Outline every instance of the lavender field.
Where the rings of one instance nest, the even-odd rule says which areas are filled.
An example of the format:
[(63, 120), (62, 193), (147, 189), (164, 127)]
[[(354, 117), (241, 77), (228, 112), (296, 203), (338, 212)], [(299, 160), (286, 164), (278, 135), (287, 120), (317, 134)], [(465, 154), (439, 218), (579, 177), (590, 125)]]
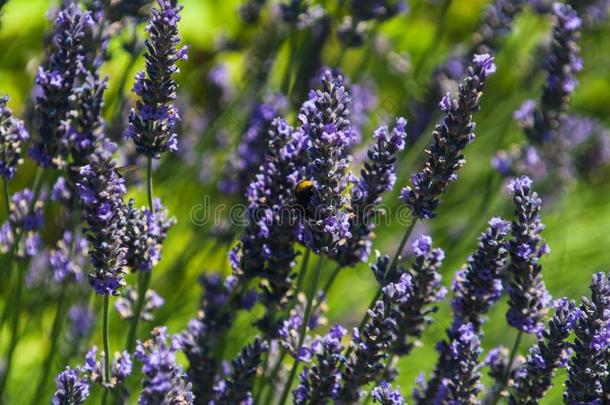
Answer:
[(8, 0), (0, 1), (0, 175), (3, 185), (0, 215), (0, 404), (404, 404), (610, 404), (610, 1), (606, 0)]

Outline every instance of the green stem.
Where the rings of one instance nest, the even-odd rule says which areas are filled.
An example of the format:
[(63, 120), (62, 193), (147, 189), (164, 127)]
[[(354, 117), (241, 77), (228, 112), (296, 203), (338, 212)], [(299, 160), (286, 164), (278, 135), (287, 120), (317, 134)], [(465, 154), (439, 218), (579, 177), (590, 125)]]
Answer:
[[(130, 326), (127, 337), (126, 348), (127, 352), (132, 352), (134, 347), (140, 316), (144, 306), (145, 300), (145, 296), (149, 286), (151, 278), (151, 271), (145, 272), (140, 271), (138, 274), (138, 295), (134, 311), (134, 317)], [(154, 212), (153, 201), (153, 187), (152, 164), (152, 158), (148, 158), (147, 163), (147, 199), (150, 211)]]
[(67, 286), (68, 285), (64, 284), (61, 291), (56, 311), (51, 333), (51, 337), (49, 351), (46, 357), (42, 372), (36, 390), (33, 401), (33, 405), (45, 402), (41, 397), (44, 395), (53, 362), (53, 360), (63, 323), (64, 317), (64, 308), (66, 300)]
[[(342, 268), (342, 266), (338, 265), (333, 272), (325, 284), (322, 290), (323, 294), (323, 297), (327, 297), (331, 288), (335, 281), (338, 275)], [(321, 304), (323, 300), (318, 300), (320, 301), (317, 301), (313, 309), (314, 312), (318, 309)]]
[(104, 381), (106, 384), (110, 384), (110, 367), (111, 359), (110, 355), (109, 334), (109, 303), (110, 299), (109, 295), (104, 295), (103, 310), (103, 343), (105, 356)]
[(288, 95), (290, 87), (292, 75), (291, 63), (294, 55), (296, 54), (296, 42), (297, 38), (295, 29), (291, 29), (289, 37), (289, 43), (288, 56), (286, 65), (286, 69), (282, 81), (281, 88), (281, 92), (286, 95)]
[[(313, 282), (310, 287), (302, 325), (301, 326), (297, 348), (300, 348), (303, 344), (312, 312), (313, 304), (316, 294), (320, 277), (322, 265), (324, 260), (324, 256), (320, 256), (314, 277)], [(295, 360), (288, 379), (285, 384), (282, 394), (280, 398), (279, 405), (284, 405), (286, 401), (298, 369), (299, 363), (298, 357)]]
[(428, 57), (435, 52), (439, 45), (444, 34), (446, 26), (446, 18), (450, 7), (452, 3), (452, 0), (445, 0), (443, 4), (439, 18), (437, 23), (434, 37), (432, 42), (426, 49), (421, 57), (418, 61), (416, 65), (413, 73), (413, 77), (417, 80), (423, 68), (426, 64)]
[(506, 372), (497, 390), (494, 395), (494, 397), (491, 403), (494, 405), (496, 405), (500, 399), (501, 393), (507, 384), (510, 377), (512, 367), (517, 354), (522, 337), (523, 333), (521, 330), (519, 330), (513, 346), (510, 354), (509, 361), (507, 367)]
[(19, 324), (21, 307), (22, 289), (24, 281), (24, 276), (25, 270), (20, 268), (16, 261), (13, 261), (13, 266), (18, 273), (17, 281), (18, 281), (15, 292), (15, 296), (13, 304), (13, 309), (11, 328), (11, 339), (6, 357), (5, 369), (0, 381), (0, 399), (4, 393), (12, 365), (14, 352), (19, 339)]
[(4, 196), (5, 202), (5, 206), (7, 215), (7, 219), (9, 217), (10, 213), (10, 197), (8, 183), (7, 179), (3, 177)]
[(153, 186), (152, 165), (152, 158), (149, 157), (147, 161), (147, 194), (149, 209), (151, 213), (154, 211), (153, 204)]

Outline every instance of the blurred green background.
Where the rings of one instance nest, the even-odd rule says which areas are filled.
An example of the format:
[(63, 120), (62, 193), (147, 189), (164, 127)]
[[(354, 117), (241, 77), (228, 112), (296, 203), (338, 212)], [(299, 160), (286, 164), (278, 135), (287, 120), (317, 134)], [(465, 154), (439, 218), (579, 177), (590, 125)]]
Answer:
[[(512, 32), (503, 43), (497, 57), (498, 73), (491, 78), (482, 102), (482, 111), (475, 116), (477, 140), (466, 149), (467, 163), (445, 197), (437, 218), (425, 224), (436, 244), (445, 250), (447, 258), (443, 267), (444, 285), (449, 285), (454, 273), (475, 248), (477, 235), (484, 230), (486, 220), (492, 216), (512, 217), (512, 206), (500, 178), (493, 174), (490, 189), (490, 161), (496, 150), (524, 139), (511, 114), (526, 98), (539, 98), (543, 75), (538, 68), (542, 52), (539, 46), (549, 40), (550, 21), (528, 9), (517, 18)], [(348, 50), (340, 66), (348, 77), (366, 59), (366, 76), (376, 81), (383, 109), (373, 114), (363, 140), (368, 143), (375, 125), (394, 116), (406, 115), (407, 100), (420, 97), (436, 64), (442, 62), (455, 46), (469, 45), (487, 0), (453, 1), (438, 32), (441, 4), (427, 1), (410, 1), (410, 11), (381, 25), (378, 32), (391, 53), (366, 55), (363, 49)], [(199, 225), (191, 221), (191, 212), (208, 196), (212, 207), (234, 204), (236, 200), (220, 194), (215, 183), (202, 184), (199, 180), (200, 168), (187, 165), (181, 157), (166, 157), (155, 173), (155, 196), (160, 196), (179, 222), (170, 232), (163, 251), (163, 260), (154, 271), (152, 286), (166, 301), (153, 324), (166, 324), (172, 334), (181, 331), (197, 310), (200, 291), (197, 279), (201, 272), (215, 271), (229, 274), (227, 252), (235, 240), (215, 236), (211, 224)], [(546, 202), (543, 213), (544, 233), (552, 253), (543, 261), (545, 282), (553, 295), (577, 298), (587, 293), (592, 272), (609, 270), (610, 222), (610, 171), (604, 170), (589, 178), (581, 178), (551, 201)], [(217, 108), (216, 101), (200, 93), (200, 82), (211, 65), (223, 60), (230, 67), (230, 79), (237, 92), (245, 88), (244, 74), (249, 64), (249, 55), (239, 49), (214, 56), (212, 50), (221, 38), (242, 34), (243, 25), (236, 11), (239, 0), (184, 0), (184, 13), (180, 26), (184, 42), (191, 46), (190, 60), (182, 65), (179, 97), (186, 103), (196, 99), (197, 109)], [(44, 0), (12, 0), (5, 6), (0, 29), (0, 92), (11, 95), (10, 106), (18, 116), (24, 114), (36, 69), (41, 59), (44, 35), (51, 25), (44, 16), (51, 2)], [(40, 291), (26, 291), (27, 310), (24, 335), (19, 344), (8, 393), (11, 404), (29, 403), (47, 349), (56, 297), (39, 298)], [(572, 105), (572, 111), (596, 117), (610, 125), (610, 26), (585, 31), (580, 42), (585, 65)], [(366, 264), (341, 272), (329, 298), (328, 321), (350, 327), (357, 325), (377, 286)], [(436, 360), (434, 344), (449, 323), (449, 308), (445, 302), (424, 336), (421, 347), (399, 363), (401, 391), (409, 396), (417, 373), (431, 371)], [(196, 153), (205, 153), (201, 166), (216, 177), (230, 148), (241, 136), (235, 125), (227, 128), (217, 128), (229, 141), (229, 146), (218, 146), (214, 131), (202, 131)], [(123, 75), (127, 73), (126, 95), (134, 75), (142, 66), (142, 58), (131, 64), (127, 53), (120, 48), (118, 37), (111, 43), (112, 59), (103, 68), (109, 79), (108, 95), (116, 94)], [(484, 347), (511, 346), (516, 334), (504, 321), (505, 301), (493, 308), (490, 321), (485, 327)], [(416, 143), (400, 157), (397, 190), (385, 197), (387, 205), (396, 208), (398, 189), (406, 183), (411, 172), (419, 168), (425, 146), (432, 132), (428, 129), (423, 140)], [(257, 332), (250, 324), (258, 312), (240, 316), (230, 335), (225, 358), (229, 358)], [(395, 222), (378, 228), (374, 248), (392, 255), (404, 228)], [(289, 54), (284, 40), (269, 73), (268, 89), (277, 90)], [(127, 324), (111, 313), (111, 350), (122, 348)], [(322, 50), (323, 62), (332, 66), (340, 54), (338, 42), (333, 35)], [(32, 183), (33, 166), (30, 161), (11, 184), (12, 192)], [(543, 403), (558, 404), (565, 373), (560, 371), (555, 388)], [(130, 195), (145, 205), (144, 187), (136, 182), (130, 185)], [(389, 67), (391, 58), (403, 60), (406, 71), (399, 73)], [(53, 373), (64, 367), (65, 358), (57, 355)], [(100, 324), (93, 333), (93, 341), (101, 347)], [(412, 66), (427, 56), (416, 78)], [(243, 35), (250, 39), (258, 33), (255, 26)], [(0, 347), (6, 347), (8, 333), (3, 333)], [(244, 111), (233, 111), (239, 121)], [(46, 389), (51, 396), (53, 385), (50, 381)], [(327, 262), (327, 274), (334, 268)], [(137, 376), (130, 383), (137, 387)], [(521, 351), (533, 341), (529, 338)]]

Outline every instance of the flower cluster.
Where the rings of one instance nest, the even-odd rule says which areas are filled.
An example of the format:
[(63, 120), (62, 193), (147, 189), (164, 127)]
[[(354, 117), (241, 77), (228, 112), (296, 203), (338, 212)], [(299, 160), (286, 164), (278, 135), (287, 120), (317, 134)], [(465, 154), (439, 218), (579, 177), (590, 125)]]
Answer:
[(78, 75), (81, 73), (86, 52), (85, 46), (89, 41), (94, 22), (89, 12), (83, 10), (77, 3), (69, 3), (57, 13), (51, 51), (45, 64), (39, 68), (36, 79), (39, 90), (36, 99), (36, 118), (35, 123), (37, 137), (33, 146), (30, 150), (30, 154), (41, 167), (64, 167), (69, 151), (68, 137), (69, 127), (69, 114), (74, 109), (73, 102)]
[(58, 283), (70, 282), (79, 283), (83, 278), (83, 269), (88, 252), (87, 247), (87, 241), (78, 234), (74, 235), (69, 231), (65, 231), (61, 239), (57, 243), (55, 248), (50, 250), (48, 254), (49, 262), (53, 275), (54, 281)]
[(441, 276), (439, 271), (445, 256), (443, 250), (439, 248), (432, 248), (432, 240), (429, 236), (421, 235), (413, 242), (412, 247), (414, 254), (414, 260), (409, 269), (404, 272), (411, 277), (412, 290), (409, 296), (398, 305), (397, 328), (397, 338), (392, 348), (392, 353), (403, 356), (411, 352), (416, 343), (413, 339), (419, 339), (427, 325), (432, 321), (430, 315), (438, 310), (436, 304), (442, 301), (446, 294), (446, 289), (441, 286)]
[(406, 402), (400, 392), (399, 386), (395, 391), (386, 381), (381, 381), (380, 385), (374, 388), (371, 392), (371, 396), (374, 402), (378, 403), (382, 405), (402, 405)]
[(76, 369), (65, 367), (67, 368), (56, 376), (56, 383), (57, 389), (54, 394), (52, 400), (53, 405), (78, 405), (84, 403), (90, 393), (90, 388), (88, 380), (86, 376), (81, 376), (81, 371), (77, 367)]
[(268, 351), (268, 344), (257, 337), (252, 343), (244, 347), (238, 357), (232, 361), (230, 373), (215, 386), (215, 399), (209, 403), (213, 404), (231, 404), (252, 403), (253, 400), (251, 392), (256, 371), (261, 361), (261, 356)]
[(495, 51), (498, 47), (498, 42), (509, 34), (512, 28), (513, 21), (515, 17), (529, 1), (525, 0), (495, 0), (492, 4), (487, 7), (480, 27), (475, 36), (475, 42), (478, 52), (488, 52)]
[(177, 136), (174, 132), (179, 117), (175, 104), (177, 85), (173, 77), (179, 71), (176, 62), (187, 57), (187, 47), (176, 49), (180, 39), (177, 26), (182, 8), (176, 0), (157, 0), (157, 8), (153, 8), (153, 16), (147, 27), (149, 38), (146, 42), (146, 70), (138, 73), (133, 90), (140, 98), (129, 114), (129, 126), (126, 132), (126, 137), (133, 140), (139, 153), (151, 158), (159, 158), (163, 152), (178, 150)]
[(556, 2), (553, 6), (553, 14), (557, 20), (553, 30), (553, 42), (551, 51), (546, 60), (547, 77), (539, 106), (532, 100), (527, 100), (514, 115), (522, 127), (529, 141), (538, 148), (548, 162), (548, 169), (559, 174), (561, 179), (565, 179), (571, 175), (572, 168), (569, 156), (569, 140), (561, 134), (560, 129), (565, 119), (565, 113), (577, 84), (575, 76), (582, 68), (582, 61), (579, 55), (579, 48), (577, 44), (581, 22), (576, 13), (569, 5)]
[(375, 224), (376, 207), (381, 201), (381, 195), (392, 189), (396, 181), (395, 164), (397, 153), (404, 149), (406, 134), (405, 130), (406, 122), (405, 118), (397, 118), (395, 128), (390, 132), (386, 125), (377, 129), (374, 134), (375, 143), (369, 150), (367, 154), (368, 158), (361, 172), (361, 178), (355, 179), (351, 191), (351, 206), (352, 216), (349, 220), (349, 227), (351, 235), (346, 244), (338, 247), (336, 261), (343, 266), (351, 266), (367, 260), (370, 253), (372, 242), (372, 236)]
[(456, 273), (453, 285), (453, 299), (451, 303), (454, 313), (454, 328), (464, 323), (471, 323), (477, 332), (484, 321), (481, 317), (487, 313), (491, 306), (500, 298), (503, 291), (503, 272), (508, 254), (504, 240), (510, 228), (510, 223), (499, 218), (492, 218), (489, 222), (489, 227), (480, 237), (476, 252), (468, 258), (466, 265)]
[(346, 243), (352, 236), (349, 226), (348, 202), (344, 194), (347, 184), (348, 177), (346, 172), (349, 160), (344, 151), (353, 143), (355, 135), (349, 120), (351, 99), (344, 86), (342, 75), (335, 76), (329, 71), (325, 71), (321, 78), (321, 89), (311, 92), (308, 100), (301, 107), (299, 117), (301, 124), (300, 130), (304, 133), (310, 143), (306, 151), (306, 177), (314, 183), (314, 191), (305, 208), (308, 213), (300, 238), (303, 243), (317, 253), (324, 254), (331, 254), (340, 246)]
[(509, 309), (506, 315), (507, 320), (510, 325), (525, 333), (541, 333), (543, 326), (542, 322), (550, 297), (542, 278), (542, 267), (540, 263), (541, 257), (548, 253), (549, 249), (540, 234), (544, 227), (540, 218), (541, 201), (536, 192), (531, 189), (532, 183), (528, 177), (524, 176), (513, 180), (507, 188), (512, 195), (515, 206), (515, 218), (512, 222), (511, 229), (511, 237), (508, 244), (508, 250), (510, 257), (508, 268), (508, 281)]
[(133, 368), (131, 357), (127, 351), (121, 352), (116, 352), (110, 366), (111, 373), (110, 376), (110, 381), (103, 381), (103, 375), (105, 367), (105, 355), (103, 352), (99, 361), (98, 358), (98, 350), (96, 346), (94, 346), (86, 353), (84, 364), (81, 370), (87, 374), (91, 382), (104, 385), (111, 387), (118, 387), (122, 385), (126, 379), (131, 375)]
[(542, 334), (542, 338), (530, 349), (526, 360), (516, 372), (516, 376), (510, 399), (510, 404), (533, 403), (539, 401), (550, 387), (556, 369), (565, 365), (566, 358), (569, 353), (569, 344), (566, 340), (581, 316), (581, 312), (572, 301), (562, 298), (555, 303), (555, 314), (549, 321), (547, 327)]
[(466, 163), (462, 152), (467, 145), (473, 141), (475, 124), (472, 120), (472, 114), (479, 110), (479, 103), (484, 87), (487, 78), (496, 71), (496, 67), (491, 56), (483, 54), (474, 57), (472, 66), (468, 68), (466, 79), (461, 82), (458, 98), (453, 100), (448, 94), (441, 100), (440, 107), (446, 113), (441, 123), (437, 124), (433, 137), (434, 141), (427, 150), (428, 158), (422, 171), (412, 176), (411, 185), (403, 188), (401, 195), (403, 202), (410, 208), (415, 218), (431, 218), (435, 216), (435, 211), (440, 201), (439, 196), (445, 192), (449, 183), (457, 180), (457, 171)]
[(340, 368), (344, 362), (344, 357), (342, 354), (344, 347), (341, 342), (342, 338), (346, 335), (347, 331), (339, 325), (334, 325), (324, 337), (315, 339), (311, 346), (315, 356), (316, 364), (306, 367), (300, 375), (300, 385), (293, 391), (293, 395), (295, 404), (317, 403), (324, 404), (331, 398), (335, 398), (340, 387)]
[(361, 387), (379, 378), (384, 368), (382, 361), (388, 356), (388, 350), (396, 339), (397, 321), (399, 312), (396, 306), (408, 299), (413, 289), (411, 277), (407, 274), (403, 274), (398, 282), (389, 284), (382, 288), (382, 296), (375, 304), (372, 310), (369, 310), (370, 319), (362, 330), (354, 329), (352, 336), (352, 342), (353, 354), (347, 360), (344, 369), (341, 374), (342, 384), (336, 395), (337, 400), (348, 402), (358, 401), (361, 394)]
[[(135, 289), (127, 288), (123, 296), (119, 297), (115, 302), (115, 308), (121, 317), (122, 319), (133, 320), (135, 316), (135, 310), (138, 299), (138, 293)], [(153, 312), (162, 307), (165, 302), (162, 297), (158, 295), (155, 291), (150, 289), (146, 291), (143, 306), (140, 313), (140, 320), (149, 322), (153, 320), (154, 318)]]
[(266, 154), (267, 148), (270, 138), (269, 134), (273, 120), (281, 115), (286, 110), (287, 100), (282, 94), (269, 94), (262, 103), (255, 105), (251, 114), (247, 129), (243, 135), (241, 140), (235, 151), (235, 154), (229, 157), (228, 162), (226, 179), (222, 180), (219, 187), (222, 192), (239, 196), (243, 196), (259, 167), (263, 162)]
[(6, 96), (0, 98), (0, 175), (8, 180), (12, 179), (16, 174), (17, 166), (23, 162), (21, 155), (22, 147), (23, 143), (29, 139), (29, 135), (24, 126), (23, 121), (13, 116), (12, 112), (7, 106), (9, 98)]
[(132, 198), (124, 208), (125, 212), (124, 214), (126, 223), (125, 232), (125, 243), (127, 250), (125, 257), (127, 266), (136, 271), (150, 272), (153, 268), (161, 259), (161, 248), (169, 229), (176, 221), (174, 217), (169, 217), (168, 211), (157, 198), (153, 202), (153, 210), (144, 207), (139, 209), (134, 206), (135, 202)]
[[(272, 125), (269, 144), (264, 162), (255, 178), (250, 184), (247, 191), (248, 207), (247, 217), (250, 222), (241, 238), (240, 244), (231, 253), (230, 257), (235, 275), (241, 279), (262, 278), (263, 293), (261, 297), (262, 302), (270, 308), (278, 305), (283, 306), (287, 302), (292, 283), (291, 273), (296, 253), (293, 246), (296, 239), (294, 228), (295, 200), (294, 189), (303, 176), (302, 161), (307, 139), (303, 132), (290, 127), (285, 120), (275, 119)], [(276, 327), (272, 323), (267, 329), (269, 333)]]
[(126, 190), (123, 180), (115, 170), (115, 165), (109, 152), (98, 146), (89, 157), (89, 163), (79, 169), (76, 186), (83, 210), (82, 216), (86, 226), (86, 236), (89, 243), (89, 253), (93, 269), (89, 276), (89, 280), (96, 293), (103, 295), (117, 295), (119, 288), (124, 285), (125, 258), (123, 201), (122, 197)]
[(603, 396), (607, 386), (608, 370), (607, 355), (610, 344), (610, 282), (606, 273), (595, 273), (592, 278), (591, 287), (591, 299), (583, 298), (579, 315), (574, 327), (576, 338), (573, 345), (574, 355), (570, 360), (568, 368), (568, 376), (564, 397), (565, 403), (597, 403)]
[(39, 230), (44, 226), (44, 219), (43, 212), (44, 206), (43, 199), (34, 201), (34, 193), (27, 188), (13, 194), (10, 200), (9, 205), (10, 210), (8, 220), (4, 222), (0, 228), (0, 251), (5, 254), (12, 249), (15, 250), (16, 256), (20, 258), (35, 256), (40, 251), (41, 241)]
[(176, 362), (175, 353), (178, 346), (173, 342), (168, 343), (168, 335), (165, 327), (157, 327), (151, 332), (152, 338), (144, 342), (138, 342), (134, 358), (142, 363), (142, 371), (144, 375), (143, 388), (139, 400), (140, 405), (152, 405), (161, 404), (165, 405), (176, 404), (186, 405), (193, 404), (194, 397), (191, 391), (191, 385), (182, 369)]

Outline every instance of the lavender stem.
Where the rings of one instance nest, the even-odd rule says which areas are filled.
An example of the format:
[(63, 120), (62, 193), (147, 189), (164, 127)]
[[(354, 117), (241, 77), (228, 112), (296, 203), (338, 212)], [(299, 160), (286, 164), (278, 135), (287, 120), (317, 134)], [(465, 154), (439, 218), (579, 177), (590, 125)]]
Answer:
[(0, 398), (1, 398), (7, 383), (13, 361), (13, 355), (19, 339), (19, 318), (21, 307), (22, 290), (25, 276), (25, 269), (21, 269), (13, 257), (13, 268), (18, 272), (17, 283), (14, 300), (11, 306), (13, 309), (11, 328), (11, 339), (7, 354), (5, 358), (6, 360), (4, 372), (0, 381)]
[[(109, 327), (108, 323), (109, 313), (109, 294), (104, 294), (103, 315), (103, 342), (105, 357), (104, 366), (105, 364), (104, 373), (104, 383), (109, 385), (110, 381), (110, 359), (109, 336)], [(103, 400), (104, 405), (106, 402), (108, 391), (111, 389), (107, 386), (104, 393)]]
[[(144, 307), (146, 291), (147, 291), (150, 283), (151, 275), (152, 271), (144, 272), (140, 271), (138, 279), (138, 298), (135, 307), (134, 314), (134, 318), (131, 324), (128, 334), (126, 349), (128, 352), (132, 352), (134, 347), (140, 315)], [(147, 162), (147, 193), (149, 210), (154, 213), (153, 198), (152, 161), (152, 157), (148, 157)]]
[(7, 215), (7, 219), (10, 214), (10, 198), (9, 193), (8, 182), (6, 178), (4, 176), (3, 178), (3, 184), (4, 190), (5, 204)]

